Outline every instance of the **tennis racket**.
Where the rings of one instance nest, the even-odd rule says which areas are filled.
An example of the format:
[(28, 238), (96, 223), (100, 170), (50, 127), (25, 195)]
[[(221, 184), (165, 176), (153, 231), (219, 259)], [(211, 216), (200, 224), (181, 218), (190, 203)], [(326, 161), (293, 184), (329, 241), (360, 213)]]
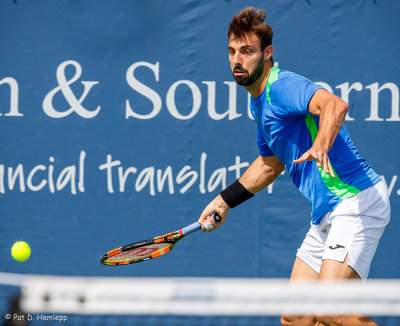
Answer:
[[(172, 250), (177, 242), (189, 234), (201, 230), (201, 226), (198, 221), (179, 230), (167, 234), (143, 241), (138, 242), (123, 246), (109, 251), (100, 258), (101, 264), (114, 266), (117, 265), (124, 265), (146, 261), (160, 256)], [(221, 217), (213, 213), (212, 217), (216, 223), (220, 223)], [(212, 226), (209, 222), (207, 227), (205, 222), (205, 228)]]

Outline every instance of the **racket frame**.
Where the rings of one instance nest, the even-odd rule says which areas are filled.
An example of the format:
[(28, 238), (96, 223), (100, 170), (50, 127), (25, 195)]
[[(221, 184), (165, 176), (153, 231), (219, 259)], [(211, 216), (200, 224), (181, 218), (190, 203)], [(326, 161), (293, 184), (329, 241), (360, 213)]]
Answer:
[[(179, 230), (172, 232), (159, 236), (143, 241), (133, 243), (123, 246), (118, 247), (104, 254), (100, 259), (100, 263), (104, 265), (113, 266), (124, 265), (136, 263), (146, 261), (151, 259), (156, 258), (172, 250), (176, 243), (187, 235), (197, 231), (201, 230), (201, 226), (197, 221)], [(117, 255), (134, 249), (141, 248), (151, 245), (161, 243), (167, 243), (168, 245), (153, 252), (149, 255), (147, 255), (141, 259), (132, 260), (126, 259), (122, 259), (118, 261), (107, 261), (108, 259)], [(213, 213), (212, 217), (216, 223), (220, 223), (221, 219), (218, 215), (214, 214)]]
[[(174, 247), (175, 243), (187, 235), (181, 235), (179, 232), (180, 230), (150, 239), (130, 244), (116, 248), (110, 251), (105, 254), (100, 258), (100, 262), (105, 265), (113, 266), (120, 265), (125, 265), (145, 261), (154, 258), (158, 257), (170, 251)], [(161, 243), (166, 243), (170, 245), (158, 249), (154, 251), (148, 256), (146, 256), (141, 259), (137, 259), (133, 261), (128, 259), (123, 259), (119, 261), (107, 262), (108, 259), (122, 253), (132, 250), (149, 246), (149, 245), (158, 244)]]

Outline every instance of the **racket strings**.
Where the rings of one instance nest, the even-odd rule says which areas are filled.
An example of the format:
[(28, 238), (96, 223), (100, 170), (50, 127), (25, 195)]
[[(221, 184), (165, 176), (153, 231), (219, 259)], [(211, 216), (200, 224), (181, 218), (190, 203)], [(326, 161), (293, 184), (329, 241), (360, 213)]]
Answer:
[(153, 257), (155, 255), (160, 255), (167, 252), (172, 247), (172, 243), (159, 243), (155, 244), (151, 244), (136, 248), (125, 251), (111, 257), (107, 258), (106, 262), (113, 263), (113, 262), (128, 261), (132, 262), (137, 261), (141, 261), (147, 258)]

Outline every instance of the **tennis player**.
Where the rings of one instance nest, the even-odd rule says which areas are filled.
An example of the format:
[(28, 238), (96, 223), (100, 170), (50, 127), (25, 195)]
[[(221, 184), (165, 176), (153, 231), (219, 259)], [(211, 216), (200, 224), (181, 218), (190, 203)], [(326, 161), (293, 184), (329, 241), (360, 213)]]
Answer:
[[(295, 185), (311, 204), (312, 208), (311, 226), (302, 244), (298, 250), (290, 280), (307, 279), (366, 279), (380, 238), (390, 218), (390, 205), (386, 187), (367, 162), (360, 156), (343, 124), (349, 106), (339, 98), (302, 76), (273, 66), (272, 28), (265, 22), (266, 14), (264, 10), (256, 10), (250, 6), (233, 17), (228, 30), (228, 48), (230, 64), (234, 80), (251, 94), (251, 110), (257, 126), (257, 142), (260, 154), (239, 179), (225, 189), (205, 208), (198, 221), (206, 232), (222, 225), (226, 218), (228, 209), (236, 207), (273, 182), (286, 167)], [(377, 325), (367, 317), (355, 316), (312, 316), (308, 317), (292, 316), (282, 316), (281, 325)], [(218, 225), (209, 217), (215, 212), (221, 216), (222, 222)], [(212, 223), (212, 227), (207, 227), (204, 222)]]

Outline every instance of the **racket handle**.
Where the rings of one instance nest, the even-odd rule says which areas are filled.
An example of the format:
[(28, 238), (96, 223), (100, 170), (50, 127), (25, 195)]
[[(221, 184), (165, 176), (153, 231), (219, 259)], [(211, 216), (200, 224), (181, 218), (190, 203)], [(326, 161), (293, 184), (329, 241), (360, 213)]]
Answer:
[[(181, 232), (182, 235), (187, 235), (194, 232), (201, 230), (201, 225), (197, 222), (194, 223), (182, 229)], [(214, 212), (211, 216), (217, 224), (221, 222), (221, 217), (215, 213)]]
[(220, 223), (222, 219), (221, 218), (217, 213), (214, 213), (210, 216), (214, 219), (215, 223), (219, 224)]
[(181, 232), (179, 232), (183, 235), (187, 235), (194, 232), (199, 231), (201, 229), (201, 225), (197, 222), (196, 222), (192, 224), (185, 227), (186, 228), (181, 229)]

